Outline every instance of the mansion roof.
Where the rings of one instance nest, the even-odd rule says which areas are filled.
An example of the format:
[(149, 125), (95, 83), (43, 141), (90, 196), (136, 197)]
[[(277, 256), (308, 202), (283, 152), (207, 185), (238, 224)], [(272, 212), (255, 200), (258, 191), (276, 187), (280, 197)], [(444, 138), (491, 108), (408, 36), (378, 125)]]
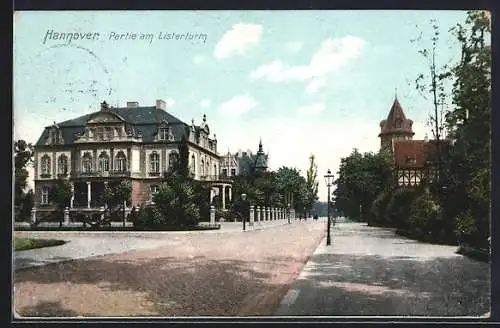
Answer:
[(199, 126), (189, 125), (162, 109), (154, 106), (148, 106), (144, 107), (122, 107), (118, 108), (110, 107), (81, 116), (46, 127), (35, 145), (45, 145), (51, 130), (54, 126), (57, 127), (61, 134), (65, 144), (73, 144), (78, 137), (84, 132), (85, 128), (92, 119), (102, 113), (108, 113), (115, 117), (119, 122), (125, 125), (124, 129), (126, 134), (134, 137), (141, 137), (143, 142), (152, 142), (157, 134), (159, 124), (166, 122), (175, 140), (180, 140), (186, 133), (186, 127), (193, 127), (196, 133), (197, 133), (206, 126), (205, 117), (204, 122), (202, 127)]

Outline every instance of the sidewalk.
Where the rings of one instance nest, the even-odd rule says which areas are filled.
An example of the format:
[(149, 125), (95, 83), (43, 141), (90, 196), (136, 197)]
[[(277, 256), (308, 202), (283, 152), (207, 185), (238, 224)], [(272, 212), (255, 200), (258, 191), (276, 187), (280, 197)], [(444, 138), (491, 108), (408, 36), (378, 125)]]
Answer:
[(395, 235), (392, 229), (369, 227), (365, 224), (348, 222), (337, 224), (332, 230), (332, 244), (326, 247), (326, 239), (321, 243), (304, 267), (302, 272), (283, 299), (276, 313), (277, 316), (301, 316), (305, 315), (324, 316), (443, 316), (479, 317), (490, 310), (490, 273), (488, 264), (472, 260), (455, 253), (456, 247), (450, 246), (426, 244)]

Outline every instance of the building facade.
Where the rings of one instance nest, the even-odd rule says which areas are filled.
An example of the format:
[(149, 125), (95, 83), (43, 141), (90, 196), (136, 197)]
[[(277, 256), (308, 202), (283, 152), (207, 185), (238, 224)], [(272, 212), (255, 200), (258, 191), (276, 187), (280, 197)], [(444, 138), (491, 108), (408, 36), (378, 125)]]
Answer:
[(231, 180), (219, 179), (220, 157), (217, 152), (217, 140), (214, 133), (212, 138), (205, 114), (200, 125), (195, 125), (193, 119), (190, 125), (183, 122), (166, 111), (166, 103), (162, 100), (157, 100), (155, 106), (142, 107), (136, 102), (128, 102), (126, 107), (119, 108), (109, 107), (104, 101), (99, 111), (46, 127), (35, 146), (35, 208), (51, 207), (50, 190), (57, 178), (67, 179), (72, 187), (71, 209), (90, 209), (104, 206), (100, 199), (106, 185), (120, 182), (124, 179), (130, 181), (132, 186), (131, 202), (128, 206), (140, 206), (151, 201), (153, 195), (157, 192), (164, 172), (171, 170), (178, 155), (178, 145), (184, 136), (188, 142), (189, 156), (189, 167), (193, 178), (211, 184), (213, 192), (221, 188), (231, 188)]
[(253, 154), (250, 150), (244, 151), (239, 151), (233, 154), (229, 150), (225, 156), (221, 156), (221, 175), (229, 178), (241, 175), (248, 175), (255, 171), (260, 172), (267, 171), (268, 167), (268, 163), (269, 155), (263, 152), (263, 148), (262, 141), (260, 141), (258, 150), (256, 154)]
[[(428, 140), (427, 136), (424, 140), (413, 140), (414, 133), (412, 129), (413, 121), (407, 118), (396, 96), (386, 119), (380, 122), (381, 131), (379, 135), (381, 142), (380, 150), (390, 152), (394, 160), (395, 168), (395, 180), (398, 186), (417, 186), (425, 179), (432, 182), (436, 176), (436, 157), (438, 148), (438, 144), (436, 140)], [(440, 141), (440, 150), (443, 153), (449, 150), (450, 140), (445, 139)]]

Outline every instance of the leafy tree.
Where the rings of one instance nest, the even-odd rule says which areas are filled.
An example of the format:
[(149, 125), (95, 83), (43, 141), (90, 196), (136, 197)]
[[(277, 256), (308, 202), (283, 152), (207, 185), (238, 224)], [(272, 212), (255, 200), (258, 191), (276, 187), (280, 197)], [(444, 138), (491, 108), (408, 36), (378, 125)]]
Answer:
[(53, 215), (59, 217), (61, 227), (63, 222), (64, 216), (64, 209), (69, 206), (72, 195), (71, 184), (67, 180), (63, 179), (57, 179), (56, 181), (50, 189), (49, 194), (49, 198), (56, 207), (55, 211), (54, 211)]
[(306, 175), (306, 187), (305, 194), (306, 192), (305, 207), (307, 212), (311, 212), (312, 208), (314, 204), (318, 199), (318, 189), (319, 183), (317, 180), (317, 166), (315, 162), (315, 157), (312, 153), (309, 159), (309, 168)]
[[(466, 235), (469, 243), (479, 247), (487, 247), (487, 239), (490, 233), (491, 177), (490, 143), (491, 137), (491, 26), (488, 18), (483, 11), (469, 11), (465, 24), (458, 24), (452, 31), (461, 45), (461, 60), (451, 69), (454, 77), (453, 94), (453, 100), (454, 108), (446, 116), (446, 124), (450, 135), (455, 141), (450, 160), (450, 177), (449, 190), (455, 194), (449, 201), (447, 205), (449, 211), (457, 216), (457, 233), (461, 236)], [(452, 208), (459, 205), (459, 213)]]
[(14, 154), (15, 182), (14, 187), (15, 205), (20, 208), (22, 204), (24, 191), (27, 186), (27, 180), (29, 176), (27, 169), (28, 166), (32, 165), (33, 161), (33, 146), (25, 141), (23, 140), (17, 140), (14, 144)]

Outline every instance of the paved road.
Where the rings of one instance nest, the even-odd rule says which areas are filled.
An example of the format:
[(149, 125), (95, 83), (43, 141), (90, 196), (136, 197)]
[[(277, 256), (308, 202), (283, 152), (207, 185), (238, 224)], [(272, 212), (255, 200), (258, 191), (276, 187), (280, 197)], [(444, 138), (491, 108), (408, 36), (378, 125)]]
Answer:
[(374, 315), (395, 316), (480, 316), (490, 311), (490, 269), (489, 264), (470, 259), (455, 253), (457, 247), (426, 244), (395, 235), (392, 230), (371, 227), (358, 223), (338, 223), (333, 230), (332, 245), (327, 247), (323, 241), (306, 265), (300, 275), (282, 301), (276, 315), (285, 316), (289, 315), (342, 316)]
[[(178, 245), (180, 235), (191, 234), (232, 233), (242, 233), (242, 222), (223, 222), (220, 230), (164, 232), (135, 232), (117, 231), (113, 232), (107, 231), (77, 232), (79, 231), (19, 231), (15, 232), (15, 236), (20, 237), (25, 237), (49, 239), (59, 239), (67, 241), (67, 243), (59, 246), (49, 247), (24, 251), (15, 252), (14, 257), (14, 264), (16, 270), (71, 260), (103, 255), (124, 253), (130, 251), (151, 249), (167, 245)], [(283, 220), (277, 220), (275, 221), (267, 221), (247, 227), (247, 231), (278, 228), (288, 223)]]

